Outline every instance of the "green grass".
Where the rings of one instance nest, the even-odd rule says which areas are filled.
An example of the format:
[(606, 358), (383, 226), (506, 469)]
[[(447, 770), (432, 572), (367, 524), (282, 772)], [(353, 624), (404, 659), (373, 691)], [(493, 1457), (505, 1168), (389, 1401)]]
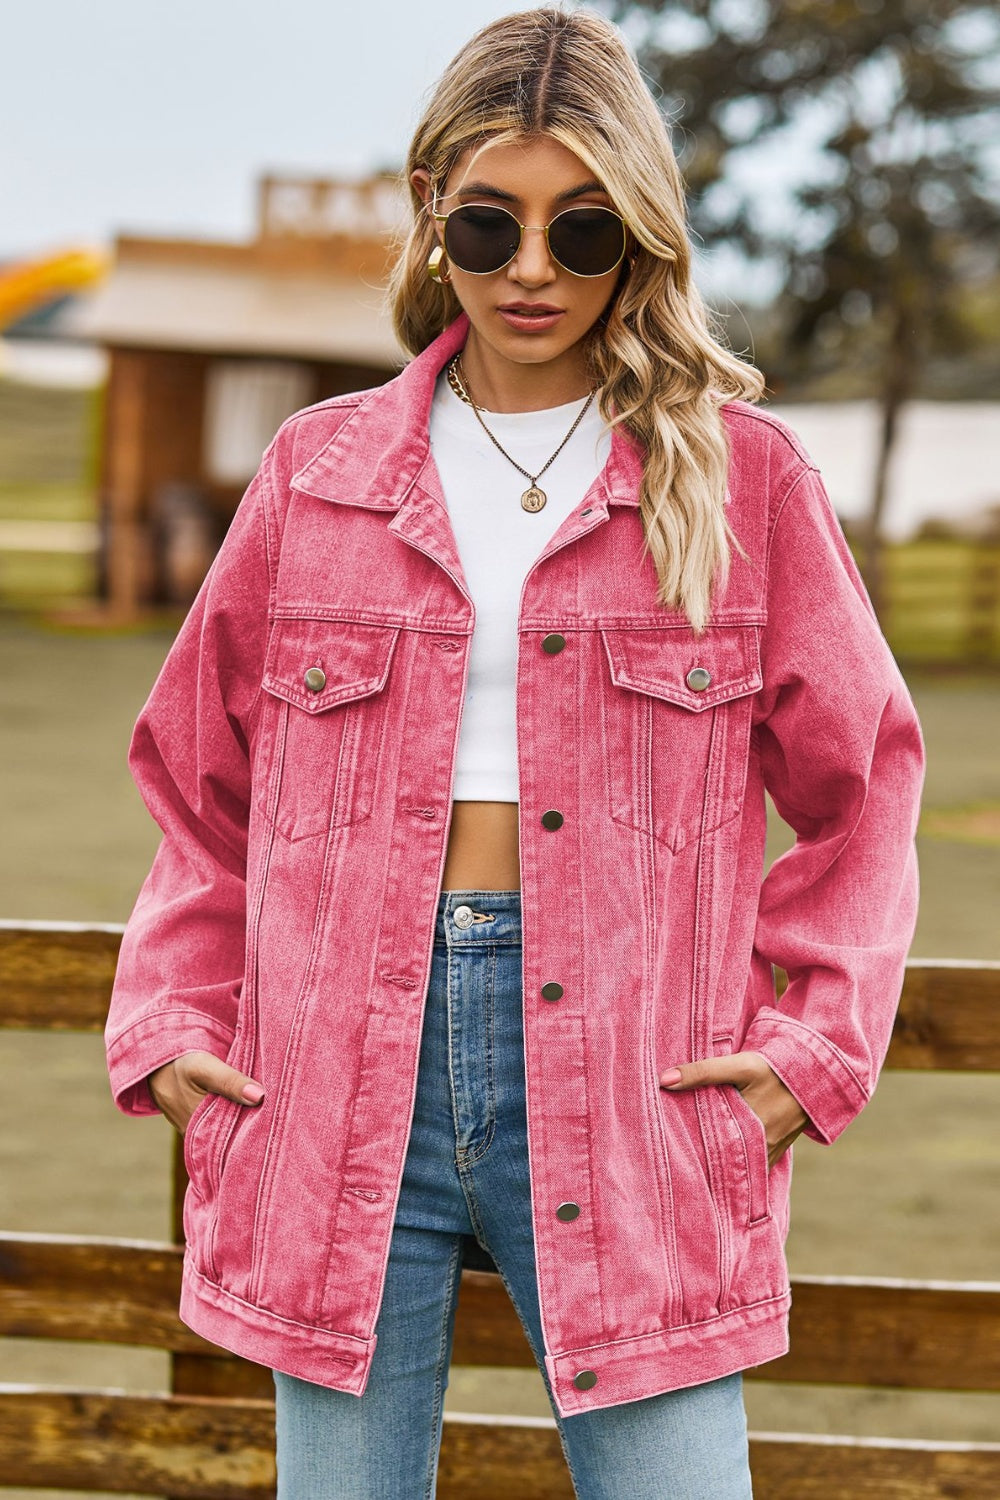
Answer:
[(41, 614), (93, 598), (96, 591), (96, 559), (86, 554), (25, 552), (0, 550), (0, 606), (22, 613)]
[(84, 482), (62, 481), (28, 483), (0, 479), (0, 520), (94, 521), (98, 513), (98, 499), (95, 487)]

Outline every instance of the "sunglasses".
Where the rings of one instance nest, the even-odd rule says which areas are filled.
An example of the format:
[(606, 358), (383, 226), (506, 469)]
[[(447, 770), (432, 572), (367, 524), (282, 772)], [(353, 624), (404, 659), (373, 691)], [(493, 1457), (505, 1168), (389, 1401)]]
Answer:
[(444, 247), (451, 264), (468, 274), (485, 275), (501, 270), (513, 260), (519, 252), (525, 230), (536, 229), (544, 232), (550, 255), (563, 269), (578, 277), (595, 277), (607, 274), (620, 264), (626, 252), (626, 225), (620, 214), (601, 206), (571, 207), (558, 214), (545, 226), (522, 225), (506, 208), (482, 204), (461, 205), (444, 215), (432, 210), (433, 219), (444, 224)]

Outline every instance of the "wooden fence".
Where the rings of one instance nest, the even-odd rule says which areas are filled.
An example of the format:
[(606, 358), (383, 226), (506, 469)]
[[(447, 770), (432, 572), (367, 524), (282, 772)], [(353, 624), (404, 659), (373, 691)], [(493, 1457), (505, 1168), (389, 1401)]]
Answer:
[[(171, 1390), (154, 1396), (114, 1391), (0, 1386), (0, 1488), (18, 1486), (152, 1494), (184, 1500), (262, 1500), (274, 1494), (273, 1407), (270, 1371), (219, 1351), (188, 1330), (176, 1316), (182, 1253), (180, 1244), (8, 1233), (0, 1235), (0, 1335), (152, 1347), (170, 1354)], [(791, 1353), (747, 1375), (780, 1381), (956, 1391), (1000, 1392), (1000, 1284), (834, 1277), (794, 1277)], [(750, 1435), (756, 1500), (983, 1500), (1000, 1494), (1000, 1445), (760, 1433)], [(94, 1031), (103, 1028), (121, 928), (0, 923), (0, 1028)], [(888, 1061), (892, 1068), (1000, 1071), (1000, 964), (911, 961)], [(570, 1500), (572, 1490), (551, 1419), (454, 1414), (446, 1416), (438, 1493), (445, 1500), (510, 1500)], [(466, 1271), (459, 1300), (454, 1358), (457, 1365), (531, 1367), (533, 1362), (519, 1324), (496, 1275)], [(184, 1175), (179, 1148), (175, 1156), (175, 1235), (179, 1241)]]
[(988, 537), (975, 542), (955, 537), (930, 537), (885, 547), (883, 601), (881, 624), (895, 656), (906, 665), (944, 665), (983, 669), (1000, 667), (1000, 540)]

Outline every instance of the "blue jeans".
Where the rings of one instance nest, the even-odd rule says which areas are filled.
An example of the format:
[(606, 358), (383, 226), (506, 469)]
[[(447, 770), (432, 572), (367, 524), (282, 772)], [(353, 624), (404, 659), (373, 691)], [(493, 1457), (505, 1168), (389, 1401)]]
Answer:
[[(414, 1118), (394, 1228), (369, 1384), (360, 1398), (276, 1372), (278, 1500), (423, 1500), (434, 1495), (463, 1237), (473, 1235), (494, 1259), (545, 1374), (536, 1282), (527, 1153), (522, 1021), (520, 896), (518, 892), (444, 892), (440, 899), (420, 1058)], [(741, 1376), (736, 1374), (713, 1382), (556, 1420), (579, 1500), (747, 1500), (751, 1494)]]

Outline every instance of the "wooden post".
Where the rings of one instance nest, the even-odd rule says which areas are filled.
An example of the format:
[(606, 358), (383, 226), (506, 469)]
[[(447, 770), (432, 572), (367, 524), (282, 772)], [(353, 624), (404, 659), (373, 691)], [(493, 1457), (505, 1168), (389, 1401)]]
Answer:
[(971, 574), (968, 598), (968, 628), (966, 645), (967, 659), (978, 664), (996, 662), (1000, 657), (1000, 540), (991, 540), (973, 545), (971, 552)]
[(148, 385), (148, 360), (142, 353), (112, 348), (107, 407), (106, 462), (107, 522), (107, 572), (108, 602), (112, 615), (133, 617), (148, 594), (150, 569), (149, 553), (143, 518), (145, 477), (144, 440)]

